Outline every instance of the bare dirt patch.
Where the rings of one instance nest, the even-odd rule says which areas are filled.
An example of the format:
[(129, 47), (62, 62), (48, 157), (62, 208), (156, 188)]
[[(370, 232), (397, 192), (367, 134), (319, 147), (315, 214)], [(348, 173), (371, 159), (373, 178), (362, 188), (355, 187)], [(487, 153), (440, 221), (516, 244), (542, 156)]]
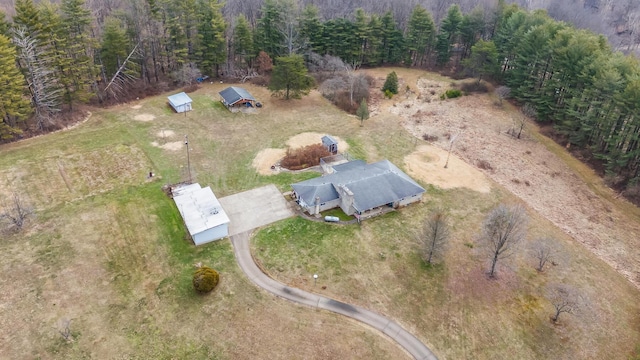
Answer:
[[(286, 149), (267, 148), (260, 151), (253, 160), (252, 165), (260, 175), (273, 175), (279, 173), (279, 168), (272, 169), (272, 166), (275, 166), (286, 154)], [(289, 148), (294, 149), (301, 148), (309, 145), (321, 143), (321, 138), (328, 134), (324, 134), (313, 132), (306, 132), (294, 136), (287, 140), (286, 144)], [(338, 148), (340, 152), (347, 150), (349, 146), (347, 142), (336, 136), (332, 136), (338, 143)]]
[(142, 108), (142, 105), (140, 104), (135, 105), (131, 106), (131, 109), (138, 109)]
[(156, 136), (163, 139), (166, 138), (175, 136), (175, 132), (172, 130), (162, 130), (158, 132), (157, 131)]
[[(287, 146), (293, 149), (304, 147), (309, 145), (321, 143), (321, 138), (328, 134), (324, 134), (313, 132), (306, 132), (294, 136), (289, 139), (286, 143)], [(343, 140), (336, 136), (332, 136), (338, 143), (338, 147), (339, 151), (344, 151), (348, 149), (349, 145)]]
[(156, 141), (155, 141), (151, 143), (152, 145), (166, 150), (172, 151), (176, 151), (180, 150), (184, 148), (184, 142), (180, 141), (169, 142), (162, 144), (160, 144)]
[(429, 145), (422, 145), (413, 153), (405, 157), (405, 165), (409, 175), (416, 178), (444, 189), (457, 188), (463, 187), (483, 193), (488, 193), (492, 190), (490, 182), (482, 172), (471, 166), (455, 155), (450, 155), (446, 169), (444, 166), (447, 160), (447, 151), (437, 147)]
[(146, 114), (141, 114), (134, 116), (134, 120), (145, 122), (151, 121), (155, 119), (155, 115), (144, 113)]
[(270, 175), (275, 174), (275, 171), (270, 168), (273, 166), (281, 159), (285, 156), (287, 150), (281, 149), (268, 148), (262, 150), (257, 154), (252, 163), (253, 167), (256, 168), (257, 172), (262, 175)]

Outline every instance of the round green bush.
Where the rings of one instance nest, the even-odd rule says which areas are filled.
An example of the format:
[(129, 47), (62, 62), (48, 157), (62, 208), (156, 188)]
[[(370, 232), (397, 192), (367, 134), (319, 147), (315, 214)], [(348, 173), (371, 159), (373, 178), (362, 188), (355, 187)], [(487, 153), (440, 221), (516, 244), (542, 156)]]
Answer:
[(193, 278), (193, 283), (195, 290), (201, 293), (206, 293), (212, 291), (216, 287), (219, 282), (219, 275), (217, 271), (206, 266), (202, 266), (195, 271)]

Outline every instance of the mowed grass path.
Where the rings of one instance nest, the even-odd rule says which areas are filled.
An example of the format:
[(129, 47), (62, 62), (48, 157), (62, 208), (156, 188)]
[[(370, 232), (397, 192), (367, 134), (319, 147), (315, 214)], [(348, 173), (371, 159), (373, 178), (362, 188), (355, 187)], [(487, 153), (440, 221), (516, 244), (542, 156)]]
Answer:
[[(358, 120), (335, 109), (315, 92), (302, 100), (284, 101), (271, 98), (265, 88), (246, 86), (266, 106), (255, 115), (231, 114), (219, 105), (216, 94), (227, 84), (208, 84), (191, 95), (195, 110), (185, 115), (170, 112), (165, 95), (104, 110), (94, 110), (91, 120), (73, 130), (0, 147), (0, 194), (13, 190), (26, 194), (39, 211), (26, 232), (10, 236), (0, 243), (3, 291), (0, 298), (1, 352), (13, 358), (114, 358), (325, 359), (329, 358), (374, 359), (406, 358), (406, 354), (387, 339), (348, 319), (290, 304), (259, 291), (239, 272), (228, 240), (196, 248), (188, 242), (176, 208), (160, 190), (161, 185), (187, 179), (185, 146), (169, 151), (155, 146), (181, 141), (189, 134), (191, 169), (196, 180), (223, 196), (273, 182), (282, 190), (289, 190), (289, 184), (315, 175), (311, 174), (259, 176), (250, 165), (256, 153), (267, 147), (281, 148), (289, 137), (307, 131), (329, 133), (347, 140), (353, 156), (370, 161), (389, 159), (401, 167), (403, 158), (423, 142), (406, 134), (399, 117), (380, 111), (360, 127)], [(257, 232), (253, 244), (255, 256), (277, 280), (375, 310), (391, 317), (428, 344), (439, 357), (491, 359), (627, 358), (640, 341), (638, 291), (608, 266), (537, 215), (531, 213), (530, 238), (544, 235), (557, 237), (563, 254), (557, 265), (540, 275), (533, 268), (533, 259), (524, 251), (501, 266), (498, 281), (485, 278), (485, 257), (477, 239), (483, 217), (497, 203), (518, 201), (498, 187), (488, 195), (462, 189), (445, 191), (423, 183), (428, 191), (423, 202), (359, 225), (341, 226), (288, 219)], [(429, 268), (423, 264), (415, 234), (430, 210), (439, 206), (450, 210), (453, 232), (450, 249), (443, 263)], [(577, 316), (563, 316), (558, 326), (549, 321), (552, 309), (545, 297), (544, 286), (559, 281), (582, 289), (589, 306)], [(203, 297), (192, 293), (190, 277), (197, 261), (221, 271), (221, 283), (214, 293)], [(65, 343), (56, 330), (61, 318), (71, 318), (72, 343)], [(406, 83), (431, 74), (394, 68)], [(133, 119), (142, 114), (156, 117), (147, 123)], [(150, 169), (158, 175), (153, 182), (146, 181)], [(379, 107), (392, 106), (393, 100), (385, 100)], [(320, 274), (315, 286), (311, 275)]]

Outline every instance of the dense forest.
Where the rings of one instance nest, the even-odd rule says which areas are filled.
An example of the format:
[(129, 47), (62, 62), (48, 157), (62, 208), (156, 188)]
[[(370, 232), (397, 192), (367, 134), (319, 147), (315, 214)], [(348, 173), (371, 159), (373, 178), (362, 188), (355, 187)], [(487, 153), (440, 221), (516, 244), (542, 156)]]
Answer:
[(13, 7), (0, 15), (0, 81), (3, 95), (0, 99), (0, 138), (5, 141), (14, 138), (27, 128), (42, 130), (55, 127), (59, 113), (71, 111), (84, 103), (109, 103), (190, 84), (202, 76), (242, 78), (269, 71), (272, 62), (283, 56), (302, 55), (309, 61), (324, 56), (339, 58), (351, 68), (389, 65), (418, 67), (471, 75), (505, 85), (516, 102), (529, 105), (538, 121), (551, 124), (571, 147), (586, 151), (602, 163), (607, 173), (620, 186), (636, 189), (640, 173), (640, 69), (637, 59), (615, 50), (634, 48), (637, 2), (594, 0), (558, 2), (526, 1), (519, 4), (502, 0), (466, 1), (451, 5), (451, 1), (432, 1), (427, 8), (418, 1), (361, 1), (233, 0), (223, 3), (213, 0), (63, 0), (58, 3), (15, 0)]

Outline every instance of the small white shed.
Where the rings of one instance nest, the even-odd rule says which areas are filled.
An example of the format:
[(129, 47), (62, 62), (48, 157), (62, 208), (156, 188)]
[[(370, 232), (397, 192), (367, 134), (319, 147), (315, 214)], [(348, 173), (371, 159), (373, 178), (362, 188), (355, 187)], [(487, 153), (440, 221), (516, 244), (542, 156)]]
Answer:
[(192, 99), (184, 92), (180, 92), (182, 93), (175, 94), (168, 97), (169, 103), (174, 110), (178, 113), (180, 113), (192, 110)]
[(174, 200), (192, 238), (195, 244), (198, 245), (221, 239), (228, 236), (228, 228), (230, 220), (216, 197), (210, 187), (201, 188), (199, 184), (195, 184), (185, 185), (173, 190)]

